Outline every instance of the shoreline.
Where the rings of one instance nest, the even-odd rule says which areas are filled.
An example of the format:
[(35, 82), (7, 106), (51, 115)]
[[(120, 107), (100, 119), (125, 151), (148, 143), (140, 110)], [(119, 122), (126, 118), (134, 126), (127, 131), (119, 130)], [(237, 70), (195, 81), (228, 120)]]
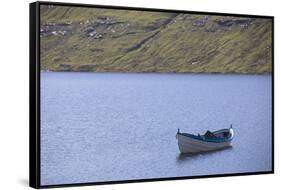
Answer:
[(248, 73), (230, 72), (117, 72), (111, 71), (105, 72), (85, 71), (58, 71), (44, 70), (40, 70), (40, 73), (82, 73), (105, 74), (171, 74), (190, 75), (200, 75), (204, 74), (209, 75), (256, 75), (263, 76), (272, 75), (272, 71), (271, 73)]

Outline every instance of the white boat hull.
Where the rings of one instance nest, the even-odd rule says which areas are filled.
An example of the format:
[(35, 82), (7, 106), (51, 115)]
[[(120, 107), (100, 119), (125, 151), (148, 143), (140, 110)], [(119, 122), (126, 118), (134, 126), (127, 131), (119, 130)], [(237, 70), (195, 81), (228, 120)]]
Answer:
[[(210, 142), (204, 141), (197, 139), (192, 138), (184, 135), (180, 133), (177, 134), (178, 142), (178, 146), (181, 153), (194, 153), (210, 151), (226, 148), (230, 146), (231, 146), (231, 140), (223, 142)], [(233, 136), (233, 132), (232, 130), (232, 134)]]

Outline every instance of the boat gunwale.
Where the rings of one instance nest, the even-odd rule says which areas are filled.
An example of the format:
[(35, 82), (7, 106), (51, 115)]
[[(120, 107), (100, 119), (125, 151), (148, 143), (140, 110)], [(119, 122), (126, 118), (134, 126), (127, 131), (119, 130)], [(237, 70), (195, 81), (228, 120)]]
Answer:
[[(212, 138), (214, 139), (208, 138), (203, 138), (203, 136), (202, 135), (198, 136), (193, 134), (185, 133), (178, 132), (177, 135), (181, 135), (185, 137), (190, 138), (201, 141), (205, 142), (218, 143), (222, 143), (232, 141), (232, 140), (234, 136), (232, 132), (231, 137), (227, 138)], [(216, 134), (219, 133), (220, 133), (224, 131), (228, 131), (228, 132), (232, 129), (222, 129), (217, 131), (211, 132)]]

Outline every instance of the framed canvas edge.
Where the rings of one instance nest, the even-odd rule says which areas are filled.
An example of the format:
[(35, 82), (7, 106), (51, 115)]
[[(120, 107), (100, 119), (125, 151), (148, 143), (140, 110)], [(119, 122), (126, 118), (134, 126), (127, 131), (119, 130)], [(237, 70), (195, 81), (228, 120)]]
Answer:
[(38, 87), (39, 85), (39, 79), (38, 77), (40, 73), (39, 67), (40, 55), (38, 52), (39, 50), (39, 35), (38, 37), (39, 31), (39, 16), (38, 9), (39, 11), (39, 2), (29, 3), (29, 46), (30, 50), (29, 54), (30, 58), (29, 69), (29, 186), (35, 188), (40, 188), (40, 124), (40, 115), (39, 117), (40, 109), (37, 107), (40, 106), (38, 98), (39, 97), (38, 92), (40, 91)]
[[(233, 13), (207, 12), (193, 11), (183, 10), (161, 9), (151, 8), (133, 7), (119, 6), (105, 5), (85, 4), (75, 3), (55, 2), (37, 1), (29, 4), (29, 57), (30, 66), (29, 64), (29, 186), (38, 189), (44, 188), (67, 187), (85, 186), (94, 185), (104, 185), (128, 183), (147, 182), (151, 182), (175, 180), (223, 177), (246, 176), (251, 175), (274, 174), (274, 148), (275, 150), (274, 141), (274, 115), (275, 111), (274, 104), (274, 16), (262, 15), (239, 14)], [(80, 7), (97, 8), (129, 10), (143, 11), (164, 12), (196, 14), (207, 15), (226, 16), (241, 17), (262, 18), (271, 19), (272, 25), (272, 72), (271, 76), (272, 98), (272, 151), (271, 149), (272, 155), (271, 170), (267, 171), (246, 172), (240, 173), (215, 174), (209, 175), (187, 176), (160, 178), (137, 179), (129, 180), (107, 181), (78, 183), (64, 184), (42, 185), (40, 181), (41, 177), (40, 164), (40, 5), (50, 5), (63, 6)]]

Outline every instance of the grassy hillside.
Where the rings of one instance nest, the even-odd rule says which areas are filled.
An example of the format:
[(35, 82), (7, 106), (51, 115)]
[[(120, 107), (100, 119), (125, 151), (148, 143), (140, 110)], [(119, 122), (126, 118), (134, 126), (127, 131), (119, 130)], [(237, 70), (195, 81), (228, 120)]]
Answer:
[(183, 73), (187, 72), (228, 73), (253, 73), (258, 74), (271, 73), (272, 69), (271, 54), (272, 48), (271, 19), (266, 19), (234, 17), (167, 13), (120, 10), (51, 6), (41, 6), (41, 38), (41, 70), (62, 71), (125, 72), (178, 72)]

